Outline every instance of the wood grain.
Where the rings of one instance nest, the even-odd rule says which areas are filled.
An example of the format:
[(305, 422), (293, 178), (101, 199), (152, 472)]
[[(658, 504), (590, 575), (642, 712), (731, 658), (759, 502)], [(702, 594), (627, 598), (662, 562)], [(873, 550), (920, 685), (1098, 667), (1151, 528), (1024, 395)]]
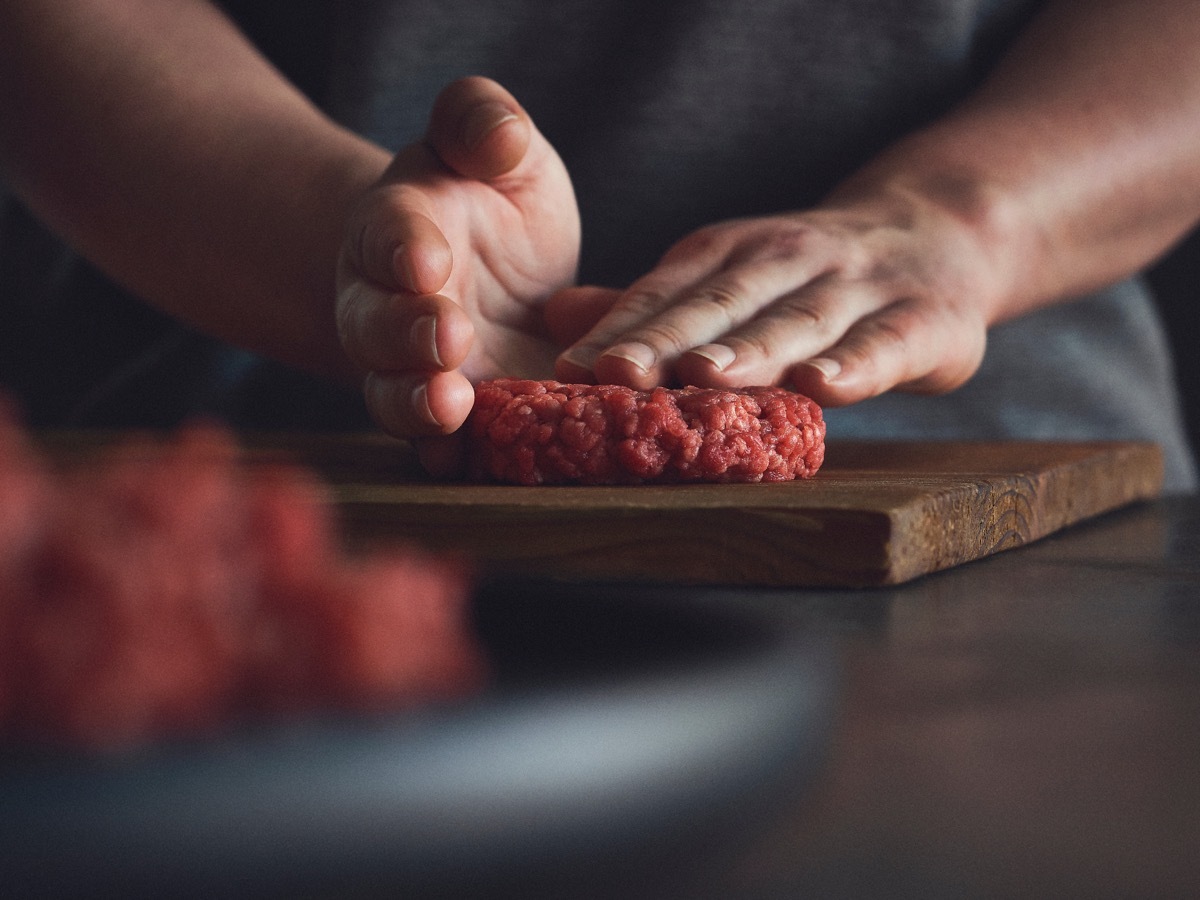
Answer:
[[(244, 435), (254, 460), (286, 459), (314, 467), (330, 485), (352, 545), (364, 546), (398, 540), (415, 541), (437, 550), (464, 554), (490, 570), (568, 578), (772, 586), (870, 587), (896, 584), (1028, 543), (1093, 516), (1161, 494), (1163, 471), (1161, 452), (1155, 444), (1131, 442), (830, 442), (824, 467), (813, 479), (782, 484), (607, 487), (530, 487), (434, 482), (423, 475), (409, 446), (378, 434), (348, 435)], [(67, 463), (82, 461), (115, 436), (71, 433), (45, 436), (52, 453)]]
[(1161, 493), (1163, 460), (1156, 445), (1130, 442), (1081, 443), (1009, 442), (831, 442), (824, 468), (811, 480), (783, 484), (608, 487), (535, 487), (433, 483), (422, 478), (396, 443), (366, 436), (328, 439), (298, 448), (330, 480), (350, 533), (358, 541), (415, 540), (439, 550), (462, 552), (498, 570), (564, 577), (779, 586), (872, 586), (894, 584), (1025, 544), (1084, 519)]

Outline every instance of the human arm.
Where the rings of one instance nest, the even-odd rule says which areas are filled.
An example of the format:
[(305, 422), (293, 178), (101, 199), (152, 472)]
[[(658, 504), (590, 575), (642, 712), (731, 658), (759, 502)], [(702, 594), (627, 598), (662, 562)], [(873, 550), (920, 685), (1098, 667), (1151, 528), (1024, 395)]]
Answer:
[(212, 5), (194, 0), (99, 0), (71, 3), (10, 0), (0, 6), (0, 166), (13, 187), (34, 212), (102, 269), (159, 307), (221, 337), (324, 374), (353, 377), (333, 328), (333, 278), (342, 229), (352, 201), (388, 166), (389, 154), (333, 125), (288, 84)]
[[(147, 301), (203, 330), (265, 355), (350, 383), (366, 382), (368, 403), (385, 428), (403, 436), (454, 430), (470, 408), (462, 364), (484, 373), (505, 338), (538, 355), (548, 371), (553, 353), (529, 307), (572, 277), (578, 250), (578, 217), (565, 170), (515, 101), (495, 85), (477, 80), (447, 92), (435, 107), (428, 138), (396, 156), (328, 120), (272, 68), (213, 5), (202, 0), (8, 0), (0, 6), (0, 171), (31, 209), (87, 257)], [(407, 258), (421, 283), (406, 283), (379, 246), (406, 232), (412, 237)], [(463, 147), (471, 112), (487, 102), (506, 106), (477, 145)], [(379, 335), (410, 335), (417, 320), (437, 323), (435, 348), (403, 339), (380, 349)], [(363, 220), (385, 212), (383, 224), (364, 231)], [(412, 393), (426, 386), (419, 410)], [(537, 278), (520, 278), (538, 262)]]
[[(791, 382), (827, 405), (851, 403), (895, 387), (924, 391), (948, 391), (972, 375), (982, 356), (988, 326), (1045, 305), (1075, 297), (1143, 268), (1177, 240), (1200, 216), (1200, 70), (1193, 61), (1200, 38), (1200, 10), (1186, 0), (1058, 0), (1047, 5), (979, 92), (947, 116), (890, 147), (812, 210), (718, 224), (683, 239), (651, 273), (620, 293), (584, 287), (559, 294), (546, 310), (554, 328), (565, 340), (579, 340), (557, 363), (560, 378), (648, 385), (672, 379), (703, 385)], [(592, 330), (597, 310), (614, 305)]]

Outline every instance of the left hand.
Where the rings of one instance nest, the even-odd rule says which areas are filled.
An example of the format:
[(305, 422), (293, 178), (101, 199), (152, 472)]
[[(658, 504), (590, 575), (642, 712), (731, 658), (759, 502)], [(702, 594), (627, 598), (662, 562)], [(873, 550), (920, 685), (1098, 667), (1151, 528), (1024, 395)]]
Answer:
[(344, 352), (363, 372), (368, 409), (384, 430), (407, 439), (449, 435), (459, 428), (473, 407), (475, 381), (506, 375), (548, 377), (557, 348), (544, 332), (542, 306), (547, 295), (573, 279), (579, 252), (579, 217), (570, 178), (559, 156), (511, 94), (493, 80), (473, 76), (450, 84), (440, 93), (431, 112), (426, 140), (406, 147), (354, 207), (346, 227), (338, 267), (337, 322)]

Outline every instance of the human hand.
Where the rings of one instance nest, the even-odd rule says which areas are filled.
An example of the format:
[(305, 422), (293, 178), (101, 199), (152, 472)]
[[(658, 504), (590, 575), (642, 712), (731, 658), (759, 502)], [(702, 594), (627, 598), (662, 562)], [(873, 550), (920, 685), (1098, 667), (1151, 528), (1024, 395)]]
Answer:
[(579, 219), (571, 183), (561, 160), (513, 97), (494, 81), (470, 77), (449, 85), (434, 103), (426, 139), (398, 153), (381, 180), (362, 198), (349, 218), (337, 271), (337, 324), (344, 351), (365, 374), (364, 391), (368, 409), (383, 429), (402, 438), (448, 434), (460, 427), (474, 403), (473, 381), (501, 375), (549, 376), (556, 350), (545, 334), (540, 306), (549, 294), (573, 280), (579, 252)]
[(863, 190), (849, 193), (812, 211), (720, 223), (697, 231), (671, 248), (654, 270), (623, 291), (584, 286), (558, 291), (545, 309), (554, 336), (569, 347), (558, 359), (556, 373), (561, 380), (609, 382), (644, 388), (672, 381), (706, 387), (789, 384), (828, 407), (853, 403), (894, 388), (931, 393), (948, 391), (969, 379), (982, 361), (986, 332), (1005, 288), (990, 248), (970, 219), (912, 192)]

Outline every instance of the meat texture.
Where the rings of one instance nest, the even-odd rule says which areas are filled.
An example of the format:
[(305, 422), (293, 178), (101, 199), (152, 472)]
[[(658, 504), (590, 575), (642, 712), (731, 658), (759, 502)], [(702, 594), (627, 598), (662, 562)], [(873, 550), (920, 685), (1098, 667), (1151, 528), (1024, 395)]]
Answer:
[(478, 384), (475, 405), (468, 423), (468, 474), (474, 479), (526, 485), (555, 484), (605, 485), (690, 482), (743, 483), (788, 481), (812, 476), (823, 462), (825, 426), (820, 407), (809, 398), (778, 387), (752, 387), (743, 389), (659, 388), (646, 392), (620, 386), (563, 384), (557, 382), (502, 379)]
[(216, 426), (192, 426), (166, 438), (127, 439), (79, 469), (59, 473), (38, 455), (9, 413), (0, 421), (0, 739), (93, 748), (124, 748), (167, 737), (192, 736), (228, 727), (238, 720), (331, 711), (400, 709), (462, 694), (480, 686), (486, 666), (468, 624), (469, 574), (461, 564), (402, 546), (357, 557), (347, 555), (322, 484), (308, 470), (289, 464), (251, 464), (243, 459), (231, 434)]

